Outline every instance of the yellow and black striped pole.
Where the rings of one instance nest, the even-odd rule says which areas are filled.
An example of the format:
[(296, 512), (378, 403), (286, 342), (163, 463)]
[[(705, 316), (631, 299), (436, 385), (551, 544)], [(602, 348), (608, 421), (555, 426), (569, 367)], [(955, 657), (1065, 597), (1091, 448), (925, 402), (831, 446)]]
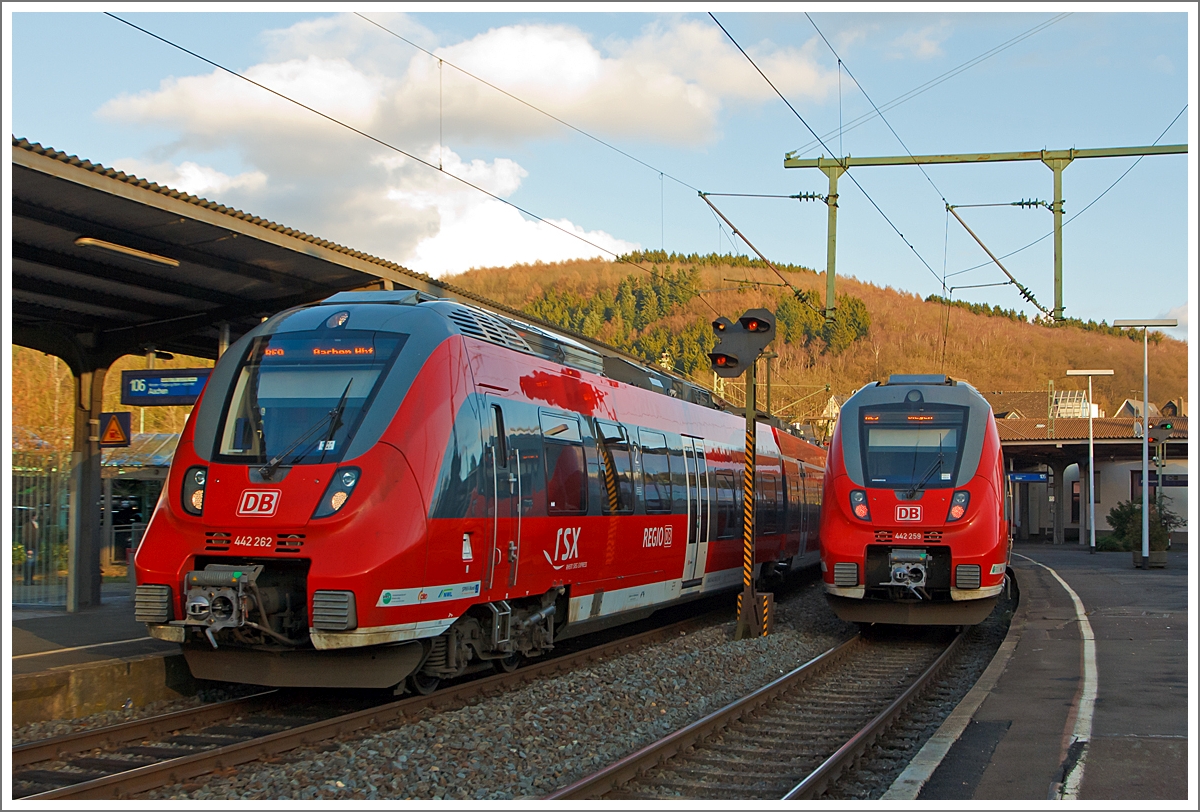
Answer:
[(742, 493), (743, 509), (743, 591), (738, 597), (738, 617), (734, 640), (763, 635), (757, 620), (757, 598), (754, 591), (753, 578), (754, 554), (754, 496), (756, 453), (756, 391), (755, 373), (756, 361), (750, 361), (745, 374), (746, 397), (745, 406), (746, 421), (745, 436), (745, 461)]

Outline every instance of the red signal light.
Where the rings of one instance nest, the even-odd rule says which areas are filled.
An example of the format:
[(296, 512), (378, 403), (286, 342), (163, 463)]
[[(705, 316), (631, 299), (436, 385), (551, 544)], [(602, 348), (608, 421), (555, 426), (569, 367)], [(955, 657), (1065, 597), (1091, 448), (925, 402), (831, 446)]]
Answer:
[(869, 514), (869, 509), (865, 503), (860, 503), (854, 507), (854, 512), (857, 517), (861, 519), (866, 519)]
[(950, 515), (953, 520), (961, 519), (965, 512), (965, 507), (955, 503), (950, 510)]

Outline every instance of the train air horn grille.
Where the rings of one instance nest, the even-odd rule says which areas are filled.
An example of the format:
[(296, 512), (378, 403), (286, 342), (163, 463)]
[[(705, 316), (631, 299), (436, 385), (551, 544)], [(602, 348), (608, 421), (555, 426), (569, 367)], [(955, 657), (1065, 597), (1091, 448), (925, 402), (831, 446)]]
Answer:
[(859, 581), (858, 576), (858, 566), (854, 563), (835, 563), (834, 568), (834, 582), (835, 586), (843, 586), (850, 587), (857, 586)]
[(980, 588), (981, 582), (981, 569), (979, 565), (958, 565), (956, 569), (956, 585), (958, 589), (976, 589)]
[(322, 590), (314, 592), (313, 603), (313, 627), (318, 630), (331, 631), (347, 631), (357, 627), (354, 593), (349, 591), (328, 591)]
[(135, 593), (135, 618), (136, 622), (153, 623), (168, 623), (171, 619), (171, 588), (166, 585), (143, 584), (138, 586)]

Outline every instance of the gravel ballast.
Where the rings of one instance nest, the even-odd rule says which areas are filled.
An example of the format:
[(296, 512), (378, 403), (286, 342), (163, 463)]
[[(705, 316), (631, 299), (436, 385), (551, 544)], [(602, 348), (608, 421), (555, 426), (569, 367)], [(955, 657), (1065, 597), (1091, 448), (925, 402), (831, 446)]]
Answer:
[(290, 751), (271, 761), (242, 765), (234, 770), (151, 792), (142, 797), (157, 799), (453, 799), (476, 800), (537, 798), (588, 774), (716, 710), (815, 657), (854, 634), (855, 626), (838, 620), (828, 608), (819, 582), (807, 581), (785, 596), (777, 595), (775, 629), (772, 636), (733, 642), (733, 608), (727, 622), (556, 676), (539, 679), (522, 688), (452, 711), (425, 711), (397, 727)]
[(223, 685), (203, 688), (195, 695), (172, 700), (165, 700), (141, 706), (130, 705), (121, 709), (107, 711), (73, 719), (50, 720), (12, 726), (12, 744), (17, 745), (99, 728), (117, 725), (122, 723), (194, 708), (203, 705), (241, 697), (270, 689), (257, 686), (237, 685)]

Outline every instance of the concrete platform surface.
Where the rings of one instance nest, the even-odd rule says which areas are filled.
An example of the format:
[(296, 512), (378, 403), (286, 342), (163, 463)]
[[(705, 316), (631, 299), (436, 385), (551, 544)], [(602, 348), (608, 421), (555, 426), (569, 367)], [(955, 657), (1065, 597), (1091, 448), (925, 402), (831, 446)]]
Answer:
[[(1023, 596), (1018, 615), (1025, 625), (1007, 666), (962, 733), (920, 791), (919, 800), (1045, 800), (1060, 797), (1066, 777), (1082, 752), (1082, 775), (1077, 797), (1081, 800), (1184, 801), (1189, 799), (1188, 610), (1188, 553), (1172, 550), (1166, 569), (1133, 569), (1129, 553), (1090, 553), (1084, 548), (1024, 544), (1014, 547), (1013, 565)], [(1096, 693), (1087, 748), (1072, 745), (1080, 708), (1086, 718), (1088, 702), (1084, 701), (1082, 626), (1070, 595), (1048, 569), (1052, 568), (1076, 593), (1083, 606), (1095, 643)]]
[(134, 620), (133, 603), (127, 589), (105, 590), (101, 605), (74, 614), (54, 609), (13, 609), (11, 631), (12, 648), (11, 719), (16, 724), (55, 719), (72, 718), (128, 706), (139, 706), (195, 693), (199, 686), (191, 677), (177, 645), (148, 637), (145, 625)]

